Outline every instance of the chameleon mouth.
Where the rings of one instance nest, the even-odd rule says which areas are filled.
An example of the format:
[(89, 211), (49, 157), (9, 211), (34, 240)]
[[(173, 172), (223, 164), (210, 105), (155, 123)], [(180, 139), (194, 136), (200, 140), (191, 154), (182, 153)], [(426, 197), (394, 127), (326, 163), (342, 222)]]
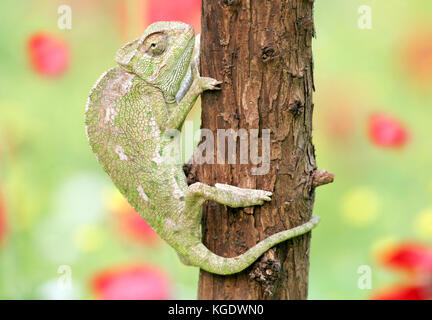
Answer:
[(165, 63), (163, 63), (160, 68), (155, 71), (155, 72), (148, 80), (150, 83), (155, 81), (158, 77), (162, 70), (166, 68), (167, 66), (167, 64)]

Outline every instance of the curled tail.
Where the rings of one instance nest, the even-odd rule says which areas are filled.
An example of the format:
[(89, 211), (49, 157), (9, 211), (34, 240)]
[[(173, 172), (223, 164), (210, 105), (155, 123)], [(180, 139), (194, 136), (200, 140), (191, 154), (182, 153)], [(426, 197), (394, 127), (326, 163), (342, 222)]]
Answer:
[(318, 223), (320, 219), (319, 216), (313, 216), (310, 221), (297, 227), (274, 234), (265, 239), (254, 246), (244, 253), (236, 257), (230, 258), (221, 257), (213, 253), (201, 243), (193, 248), (189, 254), (190, 260), (196, 261), (195, 265), (208, 272), (223, 275), (228, 275), (240, 272), (249, 266), (261, 256), (266, 251), (279, 243), (306, 233), (313, 229)]

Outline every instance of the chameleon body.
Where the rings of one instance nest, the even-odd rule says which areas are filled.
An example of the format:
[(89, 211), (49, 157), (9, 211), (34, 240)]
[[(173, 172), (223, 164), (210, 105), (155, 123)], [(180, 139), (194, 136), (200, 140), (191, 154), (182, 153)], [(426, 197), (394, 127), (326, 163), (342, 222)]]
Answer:
[(86, 130), (91, 147), (99, 162), (117, 187), (135, 209), (159, 235), (175, 249), (185, 264), (197, 266), (209, 272), (224, 275), (236, 273), (248, 267), (267, 250), (278, 243), (310, 231), (319, 221), (319, 217), (314, 217), (304, 225), (275, 234), (263, 240), (240, 256), (233, 258), (224, 258), (213, 253), (201, 243), (201, 206), (207, 199), (233, 207), (261, 205), (266, 201), (271, 201), (272, 192), (253, 189), (245, 189), (223, 184), (211, 186), (199, 182), (188, 186), (182, 165), (172, 162), (169, 154), (164, 153), (173, 138), (166, 133), (173, 129), (179, 130), (198, 97), (203, 91), (219, 89), (220, 82), (214, 79), (200, 76), (198, 67), (199, 51), (199, 37), (195, 38), (192, 26), (179, 22), (156, 22), (148, 27), (142, 37), (128, 43), (119, 50), (115, 59), (118, 65), (102, 75), (90, 93), (85, 116)]

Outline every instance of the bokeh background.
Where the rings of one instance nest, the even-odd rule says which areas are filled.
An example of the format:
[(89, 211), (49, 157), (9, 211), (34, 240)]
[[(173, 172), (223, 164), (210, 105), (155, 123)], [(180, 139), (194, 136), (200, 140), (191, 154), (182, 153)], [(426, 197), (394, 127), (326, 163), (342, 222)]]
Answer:
[[(159, 20), (180, 20), (191, 24), (200, 31), (200, 0), (64, 0), (24, 1), (2, 0), (0, 4), (0, 299), (101, 299), (122, 298), (149, 299), (196, 299), (198, 269), (182, 266), (175, 254), (124, 201), (97, 163), (87, 143), (83, 122), (86, 100), (90, 89), (101, 74), (114, 65), (113, 56), (122, 44), (140, 35), (149, 23)], [(432, 3), (428, 0), (349, 0), (315, 1), (316, 38), (313, 43), (316, 80), (314, 130), (318, 166), (336, 174), (336, 183), (317, 189), (315, 213), (322, 216), (322, 222), (313, 234), (311, 252), (310, 299), (431, 298), (432, 278), (432, 129)], [(63, 30), (58, 27), (59, 5), (69, 5), (72, 10), (72, 29)], [(359, 28), (358, 21), (362, 14), (357, 11), (361, 5), (371, 6), (372, 29)], [(200, 128), (200, 109), (198, 103), (189, 118), (195, 130)]]

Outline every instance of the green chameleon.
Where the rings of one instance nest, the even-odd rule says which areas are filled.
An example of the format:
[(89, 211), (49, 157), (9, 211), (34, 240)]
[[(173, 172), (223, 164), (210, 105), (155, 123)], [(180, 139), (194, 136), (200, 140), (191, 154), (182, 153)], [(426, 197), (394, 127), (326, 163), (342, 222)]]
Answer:
[(213, 253), (201, 243), (201, 206), (208, 199), (232, 207), (241, 207), (261, 205), (266, 201), (271, 201), (272, 192), (253, 189), (245, 189), (223, 184), (211, 186), (198, 182), (188, 186), (181, 164), (173, 162), (166, 150), (174, 138), (167, 133), (172, 129), (179, 130), (198, 97), (203, 91), (219, 89), (220, 81), (199, 75), (199, 37), (195, 38), (192, 26), (179, 22), (156, 22), (148, 27), (142, 37), (128, 43), (119, 50), (115, 59), (118, 65), (102, 75), (90, 93), (85, 116), (86, 131), (92, 149), (103, 168), (120, 191), (134, 208), (161, 237), (176, 250), (183, 263), (199, 267), (209, 272), (224, 275), (237, 273), (248, 267), (266, 251), (278, 243), (308, 232), (320, 221), (316, 215), (308, 222), (295, 228), (277, 233), (265, 239), (238, 257), (226, 258)]

